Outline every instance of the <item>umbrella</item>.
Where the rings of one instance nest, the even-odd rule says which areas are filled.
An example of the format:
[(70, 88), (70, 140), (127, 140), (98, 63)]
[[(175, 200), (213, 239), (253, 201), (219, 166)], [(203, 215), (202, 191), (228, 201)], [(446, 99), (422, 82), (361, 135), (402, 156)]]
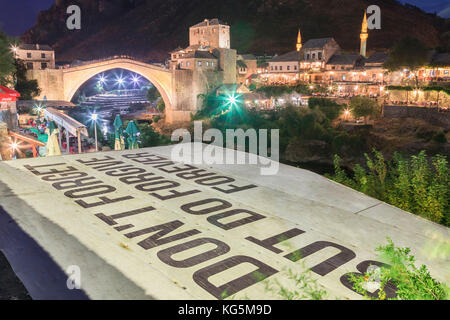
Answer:
[(46, 156), (52, 156), (61, 155), (61, 151), (60, 149), (58, 135), (59, 131), (54, 121), (50, 121), (48, 127), (45, 132), (48, 136), (48, 139), (46, 147)]
[(115, 134), (115, 145), (114, 150), (124, 150), (125, 148), (125, 146), (123, 134), (123, 123), (119, 115), (116, 115), (114, 122)]
[(138, 149), (139, 147), (137, 141), (137, 136), (139, 133), (139, 131), (134, 121), (130, 121), (125, 131), (128, 135), (128, 139), (127, 137), (128, 143), (128, 148), (131, 149)]

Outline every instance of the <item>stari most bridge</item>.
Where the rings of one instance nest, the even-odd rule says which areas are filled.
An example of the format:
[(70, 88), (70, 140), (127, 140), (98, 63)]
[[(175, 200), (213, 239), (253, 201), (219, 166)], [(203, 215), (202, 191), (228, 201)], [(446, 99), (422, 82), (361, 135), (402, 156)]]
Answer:
[[(37, 80), (41, 91), (40, 96), (36, 99), (41, 100), (45, 97), (49, 100), (58, 100), (71, 101), (79, 88), (87, 81), (98, 74), (114, 69), (124, 69), (138, 74), (150, 81), (159, 91), (165, 103), (166, 109), (166, 121), (170, 122), (189, 120), (189, 114), (197, 109), (197, 95), (203, 92), (202, 88), (192, 88), (192, 81), (186, 79), (186, 77), (176, 77), (177, 72), (186, 72), (191, 70), (172, 70), (155, 65), (142, 62), (129, 57), (118, 56), (104, 59), (85, 62), (74, 66), (62, 67), (58, 69), (32, 70), (28, 70), (27, 78)], [(206, 89), (206, 84), (201, 87)]]

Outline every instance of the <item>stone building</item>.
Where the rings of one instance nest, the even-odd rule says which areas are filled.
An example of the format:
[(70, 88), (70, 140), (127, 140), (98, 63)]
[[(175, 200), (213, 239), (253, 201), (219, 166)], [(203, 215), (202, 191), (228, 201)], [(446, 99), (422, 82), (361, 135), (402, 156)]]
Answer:
[(43, 70), (48, 68), (51, 69), (55, 69), (55, 55), (54, 51), (51, 47), (47, 45), (33, 44), (22, 44), (18, 46), (13, 48), (14, 57), (23, 61), (25, 65), (28, 70)]
[(202, 101), (198, 96), (214, 90), (223, 84), (235, 84), (237, 80), (237, 54), (236, 50), (230, 48), (230, 27), (225, 23), (216, 18), (214, 19), (206, 19), (202, 22), (190, 27), (189, 34), (189, 46), (186, 48), (178, 48), (171, 53), (171, 59), (169, 65), (173, 75), (174, 93), (174, 105), (177, 105), (177, 110), (171, 113), (171, 122), (182, 121), (190, 118), (190, 114), (193, 113), (201, 107)]
[(366, 57), (368, 35), (367, 30), (367, 18), (364, 14), (360, 37), (361, 43), (359, 53), (343, 54), (339, 45), (332, 37), (315, 39), (311, 39), (302, 44), (300, 29), (297, 38), (296, 50), (276, 57), (270, 60), (267, 74), (261, 77), (266, 80), (266, 84), (293, 84), (299, 81), (308, 83), (335, 84), (343, 91), (350, 91), (355, 94), (362, 86), (367, 87), (372, 85), (376, 86), (372, 93), (379, 94), (382, 85), (393, 80), (388, 77), (387, 70), (382, 67), (389, 57), (388, 52), (373, 53), (370, 57)]
[(252, 77), (256, 76), (258, 72), (258, 65), (256, 56), (249, 54), (239, 54), (237, 57), (237, 82), (240, 84), (250, 85), (252, 81)]
[(216, 18), (212, 19), (207, 19), (189, 28), (189, 42), (190, 46), (200, 45), (205, 47), (230, 49), (230, 26)]

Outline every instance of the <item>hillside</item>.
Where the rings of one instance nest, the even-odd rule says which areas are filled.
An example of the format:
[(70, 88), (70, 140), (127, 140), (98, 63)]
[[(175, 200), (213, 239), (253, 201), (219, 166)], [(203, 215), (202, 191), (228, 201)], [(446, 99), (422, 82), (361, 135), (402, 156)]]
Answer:
[[(232, 25), (232, 46), (240, 52), (267, 53), (283, 53), (294, 49), (297, 29), (301, 28), (304, 41), (316, 37), (334, 36), (344, 50), (356, 52), (359, 48), (359, 35), (363, 11), (371, 4), (377, 4), (381, 7), (382, 29), (370, 31), (368, 45), (369, 51), (391, 47), (394, 41), (408, 34), (418, 38), (431, 47), (442, 45), (441, 35), (446, 31), (445, 20), (434, 15), (427, 14), (414, 7), (404, 6), (393, 0), (250, 0), (246, 1), (238, 0), (56, 0), (50, 9), (39, 14), (36, 25), (22, 36), (23, 42), (48, 44), (54, 47), (59, 61), (71, 61), (75, 59), (89, 59), (118, 54), (128, 54), (150, 60), (165, 60), (170, 50), (188, 44), (188, 27), (207, 18), (218, 17)], [(67, 18), (66, 9), (70, 4), (78, 4), (82, 9), (82, 30), (69, 31), (64, 24)]]

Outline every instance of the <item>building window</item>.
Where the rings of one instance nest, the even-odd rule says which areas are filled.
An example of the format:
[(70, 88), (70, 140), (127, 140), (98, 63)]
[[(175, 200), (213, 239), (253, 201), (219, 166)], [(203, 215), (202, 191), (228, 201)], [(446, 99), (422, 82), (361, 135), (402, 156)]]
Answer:
[(187, 62), (186, 65), (187, 66), (189, 67), (190, 66), (190, 62)]
[(211, 67), (214, 67), (214, 62), (211, 62)]
[(315, 60), (315, 56), (316, 57), (314, 52), (313, 54), (312, 52), (312, 59)]
[(180, 65), (182, 68), (184, 63), (182, 62), (181, 62)]
[(321, 60), (322, 58), (322, 52), (318, 52), (318, 59)]
[(45, 60), (46, 56), (45, 53), (41, 53), (41, 58), (44, 58)]
[(33, 63), (27, 63), (26, 66), (28, 70), (32, 70), (33, 68)]
[(306, 59), (309, 60), (310, 59), (310, 55), (309, 52), (306, 56)]
[(343, 66), (341, 66), (341, 70), (344, 70), (346, 68)]
[(207, 60), (206, 64), (207, 68), (209, 66), (209, 62)]
[(279, 69), (281, 72), (283, 68), (281, 65)]
[(294, 70), (297, 70), (297, 65), (294, 65)]
[(31, 58), (32, 57), (30, 52), (27, 52), (27, 58)]
[(346, 79), (345, 75), (343, 75), (342, 78), (343, 81), (347, 80)]
[(278, 69), (277, 65), (276, 67), (275, 65), (275, 71), (279, 70)]
[(200, 61), (198, 61), (198, 66), (202, 66), (202, 62)]
[(275, 70), (274, 69), (273, 65), (272, 67), (271, 65), (271, 71)]
[(47, 63), (43, 62), (45, 63), (41, 63), (41, 69), (46, 69), (47, 67)]
[(290, 66), (287, 66), (287, 70), (290, 70)]

